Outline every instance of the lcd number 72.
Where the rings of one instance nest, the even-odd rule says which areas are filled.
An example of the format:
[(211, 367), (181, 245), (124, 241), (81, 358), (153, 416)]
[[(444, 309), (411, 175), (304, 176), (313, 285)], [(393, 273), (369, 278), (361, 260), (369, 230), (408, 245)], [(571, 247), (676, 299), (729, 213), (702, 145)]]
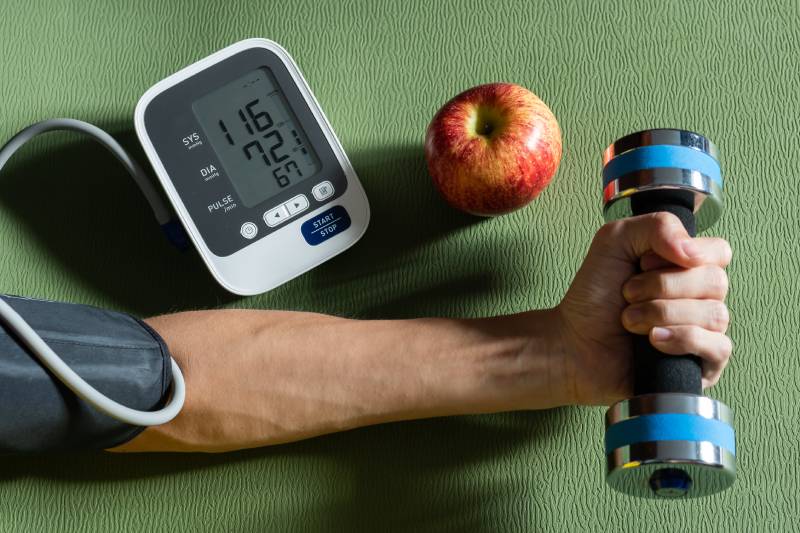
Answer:
[[(289, 174), (293, 171), (299, 178), (303, 175), (296, 162), (287, 154), (278, 155), (276, 151), (284, 145), (284, 140), (277, 128), (272, 118), (267, 111), (254, 112), (254, 107), (258, 105), (260, 99), (255, 99), (238, 110), (238, 115), (250, 136), (261, 135), (267, 146), (266, 150), (259, 139), (254, 139), (241, 147), (248, 161), (260, 155), (266, 167), (273, 167), (272, 174), (278, 185), (282, 188), (290, 185)], [(231, 147), (236, 145), (224, 121), (220, 119), (219, 125)], [(304, 154), (308, 152), (302, 144), (296, 130), (292, 130), (295, 142)]]

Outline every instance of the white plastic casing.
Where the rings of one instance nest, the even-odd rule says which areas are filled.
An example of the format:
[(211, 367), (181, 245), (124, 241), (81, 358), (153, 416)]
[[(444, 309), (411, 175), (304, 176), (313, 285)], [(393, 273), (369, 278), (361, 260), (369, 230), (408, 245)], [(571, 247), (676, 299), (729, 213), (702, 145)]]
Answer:
[[(218, 283), (230, 292), (240, 295), (254, 295), (268, 291), (302, 274), (344, 251), (358, 241), (366, 230), (371, 215), (366, 195), (350, 162), (321, 108), (296, 64), (285, 49), (273, 41), (258, 38), (240, 41), (184, 68), (153, 86), (140, 99), (135, 110), (135, 128), (139, 139), (163, 188), (195, 247)], [(282, 60), (301, 92), (343, 169), (347, 182), (346, 192), (331, 202), (287, 222), (278, 230), (250, 244), (229, 256), (221, 257), (210, 251), (183, 202), (157, 153), (145, 126), (144, 117), (148, 105), (156, 96), (201, 71), (240, 52), (259, 47), (270, 50)], [(351, 217), (351, 227), (316, 246), (308, 245), (299, 229), (303, 222), (328, 209), (334, 205), (342, 205)]]

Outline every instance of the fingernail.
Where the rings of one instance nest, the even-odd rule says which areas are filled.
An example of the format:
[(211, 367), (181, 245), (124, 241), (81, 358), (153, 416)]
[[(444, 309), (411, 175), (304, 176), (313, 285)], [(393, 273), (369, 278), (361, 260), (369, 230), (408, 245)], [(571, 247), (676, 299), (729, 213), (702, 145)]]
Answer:
[(666, 328), (659, 327), (655, 327), (652, 331), (652, 338), (657, 341), (665, 341), (671, 338), (673, 334), (671, 330)]
[(638, 324), (642, 321), (643, 313), (641, 309), (637, 307), (630, 307), (624, 311), (625, 316), (625, 320), (630, 324)]
[(690, 258), (695, 259), (699, 258), (702, 254), (699, 245), (695, 241), (691, 240), (687, 240), (682, 243), (682, 249), (685, 254)]

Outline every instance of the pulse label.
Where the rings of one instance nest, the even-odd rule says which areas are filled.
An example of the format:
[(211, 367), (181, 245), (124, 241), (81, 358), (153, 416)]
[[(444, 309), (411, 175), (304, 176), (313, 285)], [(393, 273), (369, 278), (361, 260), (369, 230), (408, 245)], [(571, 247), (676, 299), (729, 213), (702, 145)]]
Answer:
[(211, 213), (221, 210), (225, 214), (238, 206), (232, 198), (232, 195), (228, 195), (208, 205), (208, 212)]

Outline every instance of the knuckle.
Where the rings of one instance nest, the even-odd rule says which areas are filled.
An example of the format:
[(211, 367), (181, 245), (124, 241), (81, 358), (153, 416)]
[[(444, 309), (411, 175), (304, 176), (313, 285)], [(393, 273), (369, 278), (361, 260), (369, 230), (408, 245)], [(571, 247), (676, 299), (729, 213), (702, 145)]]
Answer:
[(668, 325), (670, 322), (671, 309), (668, 301), (660, 300), (655, 300), (648, 303), (647, 307), (648, 309), (648, 314), (652, 322), (664, 325)]
[(725, 264), (729, 264), (732, 260), (733, 256), (733, 251), (731, 246), (729, 242), (725, 239), (721, 239), (722, 243), (723, 253), (723, 257)]
[(724, 336), (724, 343), (721, 352), (722, 360), (727, 363), (731, 356), (733, 352), (733, 344), (729, 336)]
[(723, 302), (714, 302), (712, 306), (710, 314), (710, 325), (714, 330), (722, 332), (726, 331), (729, 325), (730, 317), (728, 307)]
[(615, 239), (620, 234), (624, 220), (615, 220), (606, 223), (597, 230), (594, 240), (597, 242), (605, 243)]
[(611, 242), (613, 229), (611, 226), (612, 224), (616, 224), (616, 222), (610, 222), (603, 225), (596, 231), (594, 236), (592, 240), (592, 248), (607, 246), (608, 243)]
[(655, 231), (659, 234), (666, 234), (671, 232), (679, 222), (677, 218), (673, 214), (666, 212), (658, 212), (650, 215)]
[(709, 267), (706, 281), (708, 285), (715, 294), (722, 296), (726, 296), (729, 286), (727, 274), (721, 267)]
[(673, 297), (675, 294), (677, 288), (673, 276), (667, 275), (660, 273), (654, 277), (654, 289), (656, 293), (655, 296), (666, 298)]
[(683, 328), (681, 337), (683, 347), (687, 349), (687, 351), (693, 353), (697, 352), (702, 345), (703, 341), (703, 330), (700, 326), (687, 326)]

